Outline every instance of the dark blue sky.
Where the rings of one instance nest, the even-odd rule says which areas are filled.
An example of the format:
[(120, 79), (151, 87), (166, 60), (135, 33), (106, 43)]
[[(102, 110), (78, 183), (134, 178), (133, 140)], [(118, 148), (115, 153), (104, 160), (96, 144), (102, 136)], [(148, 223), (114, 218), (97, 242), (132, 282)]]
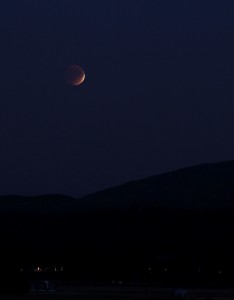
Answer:
[[(1, 38), (0, 59), (0, 194), (26, 194), (61, 193), (76, 196), (82, 195), (125, 182), (195, 164), (234, 159), (234, 10), (234, 3), (230, 0), (217, 1), (133, 0), (62, 0), (13, 0), (0, 3), (0, 34)], [(86, 81), (79, 87), (68, 86), (64, 79), (64, 71), (67, 65), (80, 64), (86, 71)]]

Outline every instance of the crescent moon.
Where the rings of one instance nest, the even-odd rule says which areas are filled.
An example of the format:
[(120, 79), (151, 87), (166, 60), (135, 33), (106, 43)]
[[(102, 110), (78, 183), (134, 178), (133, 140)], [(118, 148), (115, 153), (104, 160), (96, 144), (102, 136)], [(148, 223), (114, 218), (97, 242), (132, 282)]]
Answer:
[(77, 86), (83, 83), (85, 79), (85, 73), (83, 69), (80, 66), (76, 65), (71, 65), (67, 67), (66, 71), (65, 78), (68, 84), (72, 85), (73, 86)]

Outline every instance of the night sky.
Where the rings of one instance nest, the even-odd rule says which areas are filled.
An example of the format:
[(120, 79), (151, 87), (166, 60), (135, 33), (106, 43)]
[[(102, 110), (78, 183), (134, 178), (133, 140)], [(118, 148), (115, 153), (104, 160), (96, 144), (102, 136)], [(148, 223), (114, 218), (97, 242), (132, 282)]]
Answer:
[[(234, 159), (234, 0), (211, 1), (187, 0), (82, 0), (5, 0), (0, 3), (0, 188), (0, 194), (15, 194), (30, 195), (56, 193), (80, 196), (129, 181), (197, 164)], [(70, 64), (78, 64), (85, 70), (86, 79), (82, 85), (75, 87), (68, 85), (64, 78), (65, 70)]]

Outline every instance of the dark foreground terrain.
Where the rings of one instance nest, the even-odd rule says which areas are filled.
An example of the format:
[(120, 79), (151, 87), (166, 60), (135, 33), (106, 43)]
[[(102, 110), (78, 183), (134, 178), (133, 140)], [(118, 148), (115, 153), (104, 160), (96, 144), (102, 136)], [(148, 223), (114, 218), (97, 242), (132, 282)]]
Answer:
[[(234, 223), (234, 161), (197, 166), (128, 183), (78, 199), (59, 195), (47, 195), (35, 197), (13, 196), (0, 196), (0, 235), (1, 239), (0, 260), (0, 299), (65, 299), (69, 298), (98, 300), (126, 298), (130, 300), (136, 298), (169, 299), (172, 287), (186, 287), (196, 299), (234, 299), (234, 245), (233, 241)], [(45, 292), (40, 294), (24, 293), (24, 296), (1, 296), (1, 292), (18, 291), (24, 292), (29, 290), (29, 283), (38, 280), (48, 280), (58, 282), (80, 282), (80, 287), (84, 286), (83, 282), (89, 282), (89, 286), (99, 285), (110, 285), (109, 289), (69, 289), (49, 294)], [(129, 290), (110, 284), (122, 281), (126, 287), (130, 283), (138, 283), (142, 286), (166, 287), (168, 289), (148, 290), (133, 288)]]
[(44, 292), (38, 292), (36, 293), (32, 292), (22, 295), (16, 295), (18, 294), (10, 295), (0, 295), (0, 299), (5, 300), (14, 300), (18, 299), (25, 300), (64, 300), (66, 299), (71, 300), (75, 299), (84, 300), (120, 300), (118, 299), (127, 300), (154, 300), (181, 299), (188, 299), (194, 300), (198, 299), (209, 300), (229, 300), (234, 299), (234, 289), (193, 289), (187, 290), (187, 295), (183, 298), (172, 298), (171, 295), (172, 289), (166, 288), (162, 289), (152, 288), (145, 289), (144, 287), (120, 287), (122, 288), (103, 287), (99, 288), (95, 287), (84, 288), (80, 287), (77, 289), (65, 289), (54, 293)]

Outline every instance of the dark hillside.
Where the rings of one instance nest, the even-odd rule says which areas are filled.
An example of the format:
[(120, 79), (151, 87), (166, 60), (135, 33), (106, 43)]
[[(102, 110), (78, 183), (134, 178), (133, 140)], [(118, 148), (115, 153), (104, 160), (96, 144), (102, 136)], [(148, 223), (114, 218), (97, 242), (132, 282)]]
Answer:
[(227, 274), (232, 274), (234, 267), (232, 235), (234, 231), (234, 161), (223, 163), (199, 166), (183, 169), (177, 171), (132, 182), (116, 187), (79, 199), (56, 195), (33, 197), (5, 196), (0, 199), (0, 210), (1, 264), (18, 266), (63, 264), (70, 273), (79, 277), (109, 278), (121, 274), (129, 278), (136, 276), (143, 276), (147, 266), (155, 266), (158, 271), (162, 268), (174, 270), (170, 276), (178, 276), (178, 271), (187, 274), (201, 268), (211, 270), (215, 275), (220, 269), (225, 269)]

